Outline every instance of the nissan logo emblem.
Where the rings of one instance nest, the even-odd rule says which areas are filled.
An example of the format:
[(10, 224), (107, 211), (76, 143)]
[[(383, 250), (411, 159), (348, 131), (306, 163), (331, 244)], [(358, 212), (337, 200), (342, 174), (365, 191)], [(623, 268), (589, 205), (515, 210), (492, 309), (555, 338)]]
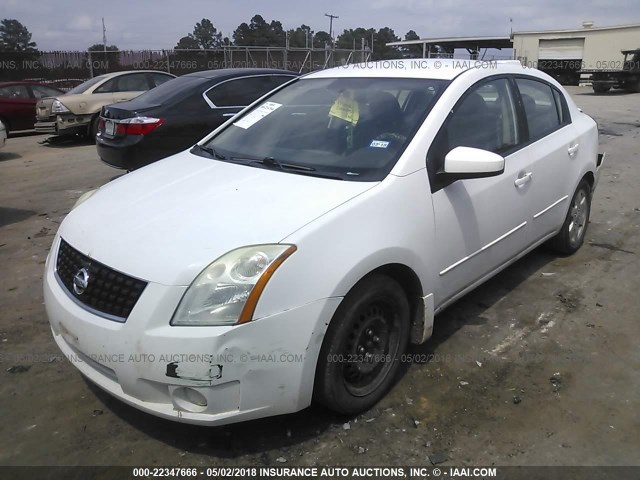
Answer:
[(88, 286), (89, 281), (90, 277), (87, 268), (81, 268), (75, 275), (73, 278), (73, 286), (74, 292), (78, 295), (82, 295)]

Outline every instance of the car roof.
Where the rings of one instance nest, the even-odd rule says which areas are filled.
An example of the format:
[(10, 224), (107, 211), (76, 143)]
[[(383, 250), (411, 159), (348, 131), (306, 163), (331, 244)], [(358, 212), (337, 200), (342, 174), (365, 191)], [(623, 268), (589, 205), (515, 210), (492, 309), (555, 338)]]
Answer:
[(5, 82), (0, 82), (0, 87), (18, 85), (32, 85), (45, 86), (58, 90), (60, 90), (53, 86), (52, 86), (48, 83), (32, 81), (9, 81)]
[(347, 65), (319, 71), (308, 74), (303, 78), (332, 78), (347, 77), (386, 78), (416, 78), (431, 79), (452, 80), (460, 74), (474, 68), (480, 68), (484, 65), (490, 65), (493, 74), (502, 72), (501, 66), (505, 66), (505, 70), (512, 70), (514, 66), (522, 66), (518, 60), (508, 60), (490, 61), (455, 59), (418, 59), (409, 59), (387, 60)]
[(100, 78), (109, 79), (121, 75), (135, 73), (156, 73), (165, 74), (172, 77), (175, 77), (175, 75), (167, 72), (156, 70), (130, 70), (128, 71), (121, 71), (102, 74), (95, 76)]
[(296, 72), (278, 69), (256, 68), (229, 68), (225, 69), (207, 70), (182, 75), (185, 77), (197, 77), (211, 79), (226, 77), (231, 77), (255, 75), (273, 75), (271, 74), (285, 75), (300, 76)]

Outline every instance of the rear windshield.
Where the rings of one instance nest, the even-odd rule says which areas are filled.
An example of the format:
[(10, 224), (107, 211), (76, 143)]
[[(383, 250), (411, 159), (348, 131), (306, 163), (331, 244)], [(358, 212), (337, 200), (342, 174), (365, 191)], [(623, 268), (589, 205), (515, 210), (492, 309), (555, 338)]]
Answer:
[(197, 87), (199, 84), (203, 84), (207, 80), (200, 77), (190, 76), (184, 76), (171, 79), (152, 89), (136, 97), (135, 101), (153, 105), (158, 104), (165, 104), (170, 103), (187, 95), (193, 93), (192, 89)]
[(439, 80), (399, 78), (324, 78), (320, 79), (302, 79), (282, 89), (241, 117), (205, 145), (217, 161), (231, 161), (264, 168), (275, 168), (292, 173), (321, 176), (356, 181), (377, 181), (383, 179), (395, 164), (448, 82)]
[(107, 77), (103, 75), (98, 76), (86, 81), (75, 87), (67, 92), (69, 94), (81, 94)]

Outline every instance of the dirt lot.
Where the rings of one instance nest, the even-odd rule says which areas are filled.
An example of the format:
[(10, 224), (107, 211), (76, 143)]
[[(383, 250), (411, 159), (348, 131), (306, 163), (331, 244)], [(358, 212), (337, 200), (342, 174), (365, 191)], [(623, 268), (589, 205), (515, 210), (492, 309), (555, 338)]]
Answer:
[(185, 426), (158, 419), (128, 407), (89, 384), (71, 364), (61, 357), (51, 337), (42, 302), (41, 284), (45, 258), (58, 225), (81, 193), (104, 183), (120, 173), (99, 163), (94, 146), (84, 143), (39, 145), (45, 137), (32, 135), (10, 138), (0, 154), (0, 301), (0, 453), (0, 464), (73, 465), (368, 465), (427, 465), (430, 461), (453, 465), (632, 465), (640, 463), (640, 349), (638, 345), (640, 298), (640, 192), (640, 138), (640, 94), (613, 93), (596, 97), (587, 89), (574, 87), (571, 92), (579, 105), (598, 120), (607, 161), (595, 196), (586, 245), (572, 258), (559, 258), (539, 249), (448, 309), (436, 319), (434, 338), (424, 346), (411, 349), (418, 361), (409, 366), (396, 387), (376, 408), (356, 418), (342, 418), (315, 407), (293, 415), (219, 428)]

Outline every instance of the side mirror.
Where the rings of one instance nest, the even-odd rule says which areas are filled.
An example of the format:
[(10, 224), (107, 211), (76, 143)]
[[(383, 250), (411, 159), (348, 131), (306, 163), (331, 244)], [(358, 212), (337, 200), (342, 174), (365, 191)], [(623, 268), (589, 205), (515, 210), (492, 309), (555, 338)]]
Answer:
[(444, 169), (444, 175), (452, 180), (459, 179), (481, 178), (495, 176), (502, 174), (504, 170), (505, 161), (503, 157), (495, 153), (480, 149), (460, 146), (453, 149), (445, 156)]

